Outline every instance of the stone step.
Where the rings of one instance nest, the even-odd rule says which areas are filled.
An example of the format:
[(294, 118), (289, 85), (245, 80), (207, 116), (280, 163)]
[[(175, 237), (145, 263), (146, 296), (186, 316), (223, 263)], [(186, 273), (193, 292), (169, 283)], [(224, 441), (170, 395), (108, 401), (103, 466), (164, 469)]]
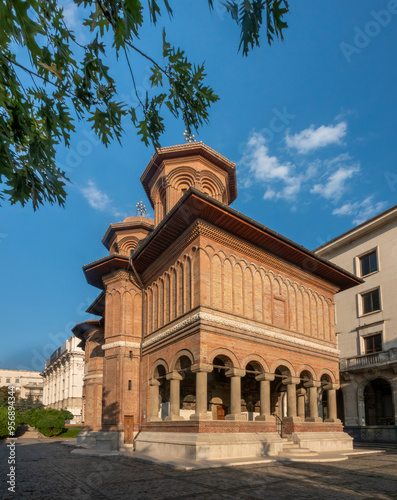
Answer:
[(313, 457), (318, 456), (318, 453), (313, 451), (308, 448), (300, 447), (300, 445), (292, 442), (283, 443), (283, 450), (277, 455), (282, 458), (296, 459), (308, 457)]
[(316, 452), (312, 451), (308, 449), (299, 449), (297, 450), (288, 450), (280, 452), (283, 456), (316, 456), (319, 454)]

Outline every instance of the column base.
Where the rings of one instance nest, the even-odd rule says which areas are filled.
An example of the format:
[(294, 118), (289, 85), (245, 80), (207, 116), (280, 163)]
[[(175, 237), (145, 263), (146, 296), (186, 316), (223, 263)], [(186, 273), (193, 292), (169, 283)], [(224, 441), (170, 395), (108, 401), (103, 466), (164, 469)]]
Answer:
[(275, 421), (275, 417), (274, 416), (269, 414), (264, 414), (266, 415), (260, 415), (255, 417), (255, 421), (269, 422), (273, 422)]
[(341, 420), (339, 419), (335, 419), (329, 418), (331, 419), (325, 419), (324, 422), (333, 423), (341, 424)]
[(225, 420), (238, 421), (245, 421), (247, 420), (247, 416), (242, 414), (229, 414), (225, 416)]
[(300, 417), (295, 416), (291, 417), (284, 417), (282, 420), (283, 423), (300, 423), (302, 422), (302, 418)]
[(185, 420), (184, 417), (180, 416), (176, 416), (170, 415), (166, 417), (165, 417), (164, 421), (183, 421)]
[(161, 421), (163, 420), (159, 417), (150, 417), (148, 420), (148, 422), (156, 422)]
[(202, 413), (200, 414), (193, 414), (190, 416), (190, 420), (194, 420), (198, 421), (205, 420), (212, 420), (212, 415), (211, 415), (207, 413)]
[(308, 417), (303, 421), (308, 422), (323, 422), (323, 421), (321, 417)]

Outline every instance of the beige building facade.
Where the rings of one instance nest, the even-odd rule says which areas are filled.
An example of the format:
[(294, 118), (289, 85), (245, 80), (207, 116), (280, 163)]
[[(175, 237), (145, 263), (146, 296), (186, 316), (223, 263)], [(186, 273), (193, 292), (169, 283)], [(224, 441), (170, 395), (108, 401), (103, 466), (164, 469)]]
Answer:
[(37, 371), (19, 370), (0, 369), (0, 387), (8, 386), (14, 386), (20, 398), (27, 398), (30, 396), (41, 401), (43, 400), (43, 379), (41, 373)]
[(66, 341), (46, 360), (45, 369), (42, 373), (44, 382), (43, 393), (43, 404), (47, 407), (58, 409), (64, 409), (69, 411), (74, 415), (74, 419), (70, 423), (80, 424), (82, 419), (83, 399), (82, 395), (83, 387), (84, 365), (84, 351), (78, 346), (79, 342), (76, 337), (72, 336)]
[(336, 312), (336, 328), (338, 347), (341, 352), (340, 364), (342, 397), (340, 399), (340, 408), (344, 415), (345, 428), (358, 441), (386, 441), (397, 442), (396, 412), (397, 402), (397, 205), (323, 245), (317, 249), (316, 253), (362, 278), (365, 282), (354, 288), (340, 292), (335, 296)]

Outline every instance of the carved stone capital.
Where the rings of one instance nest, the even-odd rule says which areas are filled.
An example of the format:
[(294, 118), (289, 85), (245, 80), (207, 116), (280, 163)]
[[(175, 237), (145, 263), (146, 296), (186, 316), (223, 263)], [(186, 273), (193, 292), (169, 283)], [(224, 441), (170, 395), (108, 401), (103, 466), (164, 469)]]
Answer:
[(274, 381), (275, 379), (275, 374), (267, 373), (262, 373), (254, 377), (258, 381)]
[(213, 371), (213, 365), (199, 362), (193, 365), (191, 365), (191, 371), (194, 372), (205, 372), (209, 373)]
[(319, 381), (310, 380), (308, 381), (303, 383), (304, 387), (307, 388), (315, 387), (317, 388), (321, 387), (321, 382)]
[(286, 377), (282, 379), (282, 383), (285, 385), (288, 385), (293, 384), (298, 385), (300, 382), (300, 378), (298, 377)]
[(227, 378), (228, 377), (244, 377), (246, 372), (242, 369), (236, 368), (233, 367), (233, 368), (228, 369), (225, 374)]
[(169, 380), (179, 380), (179, 381), (183, 379), (183, 376), (179, 373), (176, 371), (171, 372), (166, 374), (166, 379)]

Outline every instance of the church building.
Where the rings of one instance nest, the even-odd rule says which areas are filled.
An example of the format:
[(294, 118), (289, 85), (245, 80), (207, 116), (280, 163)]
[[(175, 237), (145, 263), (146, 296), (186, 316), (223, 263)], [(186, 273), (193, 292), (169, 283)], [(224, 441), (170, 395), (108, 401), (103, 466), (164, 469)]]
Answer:
[(154, 221), (140, 215), (109, 226), (102, 240), (110, 255), (84, 266), (86, 281), (101, 291), (87, 311), (97, 317), (76, 325), (73, 329), (85, 351), (83, 427), (79, 442), (94, 443), (98, 449), (121, 449), (130, 447), (148, 456), (214, 460), (228, 458), (288, 455), (287, 444), (306, 449), (311, 453), (352, 449), (352, 439), (345, 433), (337, 416), (336, 391), (339, 387), (339, 355), (335, 339), (334, 294), (362, 283), (361, 279), (230, 207), (237, 195), (235, 164), (204, 144), (194, 142), (157, 149), (140, 178), (154, 211)]

